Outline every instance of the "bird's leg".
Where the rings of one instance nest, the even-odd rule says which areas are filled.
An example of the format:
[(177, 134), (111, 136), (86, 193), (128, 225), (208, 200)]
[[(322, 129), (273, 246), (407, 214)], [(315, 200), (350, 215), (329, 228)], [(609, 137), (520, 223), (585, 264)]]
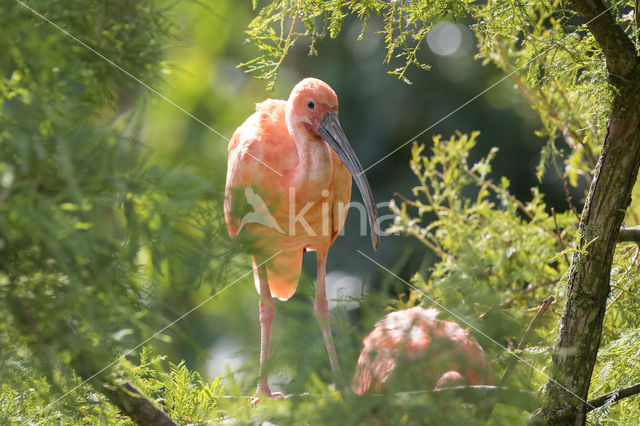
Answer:
[(259, 315), (261, 328), (260, 362), (259, 373), (259, 380), (257, 388), (256, 396), (252, 402), (252, 404), (258, 401), (259, 394), (264, 394), (273, 398), (282, 397), (282, 393), (271, 393), (268, 383), (268, 376), (266, 370), (266, 366), (268, 358), (270, 334), (273, 320), (275, 312), (275, 308), (268, 283), (266, 267), (262, 265), (258, 267), (258, 274), (260, 285)]
[(330, 318), (326, 293), (326, 284), (325, 280), (326, 272), (326, 253), (317, 252), (317, 275), (316, 290), (314, 304), (314, 310), (315, 316), (322, 332), (325, 344), (336, 384), (340, 384), (341, 380), (341, 373), (330, 327)]

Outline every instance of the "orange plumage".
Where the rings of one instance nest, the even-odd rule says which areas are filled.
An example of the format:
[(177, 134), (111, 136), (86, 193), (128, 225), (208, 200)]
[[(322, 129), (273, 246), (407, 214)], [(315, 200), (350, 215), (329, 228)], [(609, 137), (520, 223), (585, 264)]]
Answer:
[(323, 335), (334, 375), (340, 374), (331, 334), (325, 286), (326, 256), (344, 223), (351, 195), (351, 176), (355, 180), (363, 196), (372, 230), (372, 243), (377, 250), (379, 242), (379, 230), (375, 205), (366, 177), (339, 124), (337, 95), (327, 84), (317, 79), (307, 78), (296, 85), (287, 101), (269, 99), (257, 105), (256, 110), (234, 133), (230, 140), (224, 210), (226, 223), (232, 237), (240, 238), (245, 248), (253, 257), (255, 284), (260, 296), (261, 347), (258, 392), (272, 396), (263, 367), (268, 357), (269, 337), (274, 314), (272, 295), (285, 301), (294, 294), (299, 280), (303, 250), (312, 250), (317, 252), (317, 278), (314, 311)]
[(439, 388), (456, 385), (470, 385), (493, 384), (493, 374), (489, 367), (483, 350), (468, 332), (456, 323), (437, 319), (437, 310), (415, 307), (410, 309), (390, 313), (377, 323), (374, 329), (363, 341), (364, 346), (361, 352), (352, 384), (353, 391), (358, 394), (378, 393), (396, 382), (402, 391)]

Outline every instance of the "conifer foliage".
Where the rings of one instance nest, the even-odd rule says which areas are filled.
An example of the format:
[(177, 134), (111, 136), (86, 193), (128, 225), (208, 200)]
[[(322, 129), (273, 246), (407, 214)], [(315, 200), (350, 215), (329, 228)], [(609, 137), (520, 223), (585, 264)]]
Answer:
[[(204, 179), (188, 170), (147, 165), (139, 139), (141, 99), (144, 89), (135, 79), (160, 85), (159, 70), (171, 27), (166, 11), (148, 1), (117, 1), (98, 2), (58, 1), (3, 2), (0, 8), (0, 195), (0, 358), (0, 423), (84, 423), (83, 416), (98, 422), (117, 420), (119, 410), (106, 402), (105, 395), (131, 417), (153, 423), (169, 420), (153, 403), (135, 398), (134, 386), (122, 377), (117, 360), (162, 326), (157, 278), (170, 274), (173, 286), (192, 289), (215, 271), (209, 264), (215, 245), (211, 243), (218, 216), (211, 202), (218, 197)], [(183, 366), (175, 366), (170, 381), (181, 377)], [(192, 375), (179, 386), (191, 386)]]
[[(640, 355), (640, 258), (636, 225), (640, 225), (640, 190), (635, 185), (640, 159), (640, 25), (637, 0), (554, 0), (546, 2), (441, 0), (253, 0), (255, 15), (245, 34), (258, 53), (240, 67), (273, 85), (293, 46), (305, 43), (311, 54), (323, 54), (317, 43), (325, 37), (340, 38), (346, 19), (362, 22), (362, 38), (375, 26), (384, 42), (389, 73), (408, 83), (411, 73), (430, 69), (420, 53), (430, 29), (443, 20), (470, 26), (476, 37), (479, 61), (497, 67), (539, 115), (540, 156), (536, 177), (561, 176), (568, 196), (563, 211), (549, 208), (542, 190), (534, 187), (526, 200), (514, 196), (508, 179), (491, 171), (499, 150), (477, 153), (478, 133), (438, 136), (413, 143), (408, 165), (415, 176), (415, 186), (390, 204), (396, 219), (388, 231), (414, 237), (438, 260), (403, 283), (413, 288), (408, 297), (387, 303), (393, 309), (439, 306), (441, 319), (462, 322), (484, 349), (502, 388), (408, 393), (391, 388), (382, 395), (357, 396), (336, 388), (312, 371), (301, 394), (249, 408), (246, 384), (237, 382), (233, 374), (211, 380), (152, 349), (153, 339), (166, 340), (167, 319), (179, 316), (159, 293), (166, 290), (173, 299), (204, 287), (209, 295), (229, 282), (226, 272), (235, 257), (225, 235), (220, 194), (199, 169), (151, 161), (141, 137), (146, 100), (163, 86), (165, 48), (174, 42), (170, 7), (154, 1), (5, 0), (0, 7), (0, 316), (0, 424), (83, 424), (199, 424), (210, 422), (301, 424), (382, 424), (467, 423), (515, 424), (530, 421), (552, 424), (636, 424), (640, 411), (638, 359)], [(589, 187), (582, 197), (569, 197), (570, 191)], [(353, 325), (337, 322), (348, 333)]]

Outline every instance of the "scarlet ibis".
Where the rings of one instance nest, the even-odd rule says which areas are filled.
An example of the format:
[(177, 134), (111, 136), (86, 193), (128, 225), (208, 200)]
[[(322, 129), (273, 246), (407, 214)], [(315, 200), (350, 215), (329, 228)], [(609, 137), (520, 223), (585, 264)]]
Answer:
[(359, 395), (381, 392), (389, 386), (395, 384), (397, 389), (410, 390), (429, 389), (468, 384), (470, 385), (493, 384), (493, 374), (487, 363), (483, 349), (467, 331), (454, 322), (437, 319), (438, 310), (415, 307), (390, 313), (377, 323), (374, 329), (363, 341), (364, 346), (359, 357), (352, 383), (352, 390)]
[(345, 221), (351, 193), (352, 176), (362, 195), (372, 232), (371, 236), (374, 249), (379, 247), (379, 228), (377, 212), (370, 187), (362, 168), (341, 127), (338, 117), (338, 99), (331, 87), (319, 79), (305, 78), (294, 87), (287, 101), (268, 99), (256, 105), (256, 111), (233, 134), (229, 146), (224, 209), (226, 223), (231, 236), (240, 239), (244, 247), (252, 256), (255, 286), (259, 294), (259, 308), (261, 331), (260, 364), (257, 395), (264, 394), (271, 397), (282, 396), (270, 391), (266, 372), (271, 328), (274, 316), (274, 304), (272, 297), (287, 300), (294, 294), (299, 280), (303, 251), (317, 251), (317, 275), (314, 305), (314, 313), (321, 330), (334, 376), (339, 381), (340, 369), (333, 342), (325, 284), (325, 273), (328, 250), (335, 240)]

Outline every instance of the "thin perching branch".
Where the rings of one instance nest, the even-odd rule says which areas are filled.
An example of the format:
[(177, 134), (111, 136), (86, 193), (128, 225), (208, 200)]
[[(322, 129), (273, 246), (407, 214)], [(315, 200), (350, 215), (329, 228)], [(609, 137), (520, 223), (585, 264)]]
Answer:
[[(549, 307), (555, 300), (554, 296), (549, 296), (545, 298), (542, 304), (531, 321), (529, 325), (521, 339), (516, 349), (516, 352), (522, 350), (527, 344), (532, 335), (535, 328), (540, 319)], [(506, 367), (499, 383), (499, 386), (503, 386), (517, 361), (517, 358), (511, 357)]]
[(618, 236), (618, 242), (634, 242), (640, 244), (640, 226), (633, 227), (624, 227), (620, 228)]
[(640, 383), (636, 383), (636, 384), (610, 392), (589, 400), (586, 407), (586, 411), (590, 411), (598, 408), (604, 405), (609, 402), (617, 402), (621, 399), (636, 395), (640, 393)]

